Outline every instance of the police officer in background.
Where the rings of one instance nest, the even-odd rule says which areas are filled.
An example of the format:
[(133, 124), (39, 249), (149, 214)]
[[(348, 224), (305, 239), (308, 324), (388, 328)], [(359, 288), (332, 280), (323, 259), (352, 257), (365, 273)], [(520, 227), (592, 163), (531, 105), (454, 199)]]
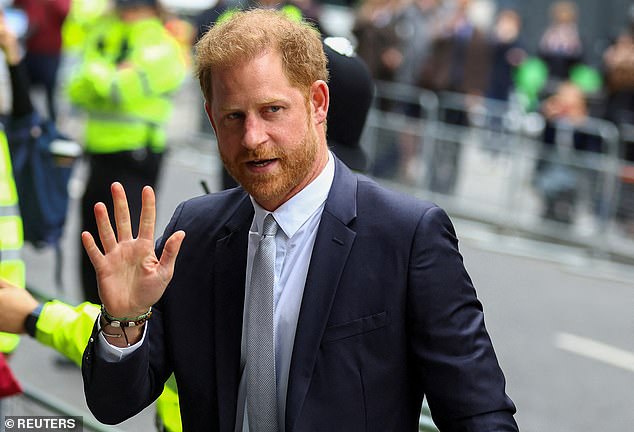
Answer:
[[(19, 210), (17, 189), (15, 184), (9, 147), (3, 124), (8, 119), (0, 118), (0, 278), (4, 279), (19, 287), (23, 288), (25, 284), (25, 266), (20, 254), (23, 244), (23, 225)], [(28, 95), (28, 86), (25, 82), (26, 70), (18, 40), (5, 18), (3, 8), (0, 4), (0, 51), (4, 57), (11, 81), (11, 93), (16, 97), (12, 97), (11, 116), (17, 118), (29, 115), (33, 108), (29, 97), (17, 97), (23, 91)], [(0, 333), (0, 353), (10, 353), (18, 346), (19, 338), (14, 335)]]
[(327, 137), (329, 148), (350, 168), (359, 172), (365, 172), (368, 168), (366, 155), (360, 145), (360, 141), (371, 104), (373, 100), (374, 86), (370, 72), (365, 62), (355, 53), (351, 44), (347, 39), (338, 37), (326, 37), (324, 41), (324, 51), (328, 60), (328, 68), (330, 72), (329, 88), (332, 95), (328, 112), (327, 123)]
[[(23, 243), (23, 237), (22, 220), (19, 213), (17, 191), (13, 175), (10, 153), (6, 135), (3, 127), (2, 118), (0, 118), (0, 278), (10, 281), (14, 286), (25, 287), (25, 270), (23, 261), (20, 254)], [(16, 37), (5, 22), (3, 9), (0, 4), (0, 51), (4, 56), (11, 76), (12, 88), (18, 83), (18, 68), (25, 69)], [(19, 391), (19, 387), (4, 359), (4, 355), (13, 352), (19, 344), (19, 337), (14, 334), (0, 333), (0, 380), (4, 385), (0, 387), (0, 397), (11, 395)], [(25, 101), (12, 98), (12, 113), (16, 112), (16, 104), (24, 106)], [(0, 399), (0, 418), (2, 418), (2, 403)], [(1, 424), (0, 430), (4, 430)]]
[[(138, 228), (142, 187), (148, 185), (155, 186), (166, 145), (165, 127), (172, 110), (171, 96), (180, 86), (186, 74), (186, 65), (178, 44), (165, 29), (159, 15), (158, 0), (115, 0), (115, 14), (103, 20), (85, 42), (77, 71), (69, 78), (68, 91), (71, 102), (86, 112), (85, 151), (89, 158), (89, 175), (81, 205), (81, 230), (96, 233), (97, 228), (94, 221), (93, 206), (96, 202), (109, 202), (111, 184), (115, 181), (121, 182), (128, 192), (135, 236)], [(86, 300), (98, 304), (99, 300), (94, 271), (87, 256), (82, 253), (80, 260), (82, 289)]]

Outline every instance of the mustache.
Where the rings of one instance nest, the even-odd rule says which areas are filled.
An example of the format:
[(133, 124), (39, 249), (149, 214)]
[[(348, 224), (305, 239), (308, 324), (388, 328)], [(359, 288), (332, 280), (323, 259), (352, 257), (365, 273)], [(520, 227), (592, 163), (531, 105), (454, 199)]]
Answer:
[(282, 155), (279, 150), (275, 151), (271, 149), (263, 148), (258, 148), (256, 149), (243, 151), (240, 155), (240, 160), (245, 162), (255, 160), (262, 160), (277, 159), (284, 156)]

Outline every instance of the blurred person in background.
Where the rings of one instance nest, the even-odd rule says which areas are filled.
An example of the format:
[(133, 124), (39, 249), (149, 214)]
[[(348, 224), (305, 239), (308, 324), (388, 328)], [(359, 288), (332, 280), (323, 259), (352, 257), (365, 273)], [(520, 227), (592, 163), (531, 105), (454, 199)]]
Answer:
[(406, 4), (404, 0), (363, 0), (356, 11), (354, 26), (352, 31), (357, 43), (357, 53), (367, 64), (373, 79), (383, 81), (394, 81), (398, 69), (402, 61), (402, 54), (400, 50), (400, 42), (395, 27), (398, 15)]
[(322, 35), (324, 37), (329, 36), (328, 35), (320, 21), (321, 19), (322, 8), (322, 4), (321, 0), (290, 0), (290, 4), (294, 5), (296, 7), (302, 12), (303, 19), (315, 25), (318, 30)]
[(71, 0), (14, 0), (14, 5), (24, 10), (29, 18), (29, 25), (26, 37), (26, 55), (25, 60), (31, 84), (37, 86), (42, 86), (45, 93), (48, 115), (49, 119), (55, 121), (57, 116), (56, 97), (57, 80), (62, 53), (62, 27), (71, 7)]
[[(14, 180), (9, 146), (2, 122), (0, 122), (0, 278), (10, 281), (21, 290), (25, 284), (25, 267), (21, 255), (21, 251), (23, 244), (23, 235), (22, 222), (19, 211), (17, 190)], [(13, 89), (24, 88), (19, 82), (26, 74), (19, 44), (15, 35), (5, 20), (2, 6), (0, 6), (0, 48), (9, 69)], [(12, 374), (5, 360), (5, 356), (13, 352), (19, 344), (19, 337), (13, 334), (0, 333), (0, 418), (2, 418), (2, 397), (16, 394), (21, 391), (19, 384)], [(17, 115), (26, 114), (29, 109), (21, 93), (14, 91), (12, 113)], [(11, 121), (7, 118), (2, 121)], [(22, 72), (17, 71), (21, 68)]]
[[(6, 418), (3, 414), (3, 399), (20, 394), (22, 391), (21, 385), (13, 373), (4, 354), (0, 352), (0, 418)], [(4, 431), (4, 421), (0, 426), (0, 431)]]
[(192, 61), (192, 46), (195, 40), (196, 32), (194, 25), (186, 19), (182, 18), (178, 14), (165, 11), (161, 15), (164, 26), (169, 33), (178, 43), (181, 49), (181, 57), (185, 62), (187, 69), (191, 69)]
[(514, 74), (518, 66), (524, 61), (527, 56), (521, 37), (522, 22), (519, 14), (514, 9), (502, 9), (498, 13), (492, 30), (489, 36), (491, 63), (487, 88), (485, 96), (488, 98), (504, 101), (508, 101), (511, 93), (514, 89)]
[(196, 33), (193, 42), (197, 42), (216, 22), (221, 15), (229, 8), (231, 7), (231, 0), (218, 0), (208, 7), (202, 10), (195, 15), (193, 20)]
[(328, 125), (327, 134), (327, 141), (330, 148), (348, 167), (355, 171), (362, 173), (366, 171), (368, 167), (366, 155), (361, 145), (361, 138), (374, 94), (374, 87), (370, 72), (364, 61), (355, 53), (351, 44), (347, 39), (337, 38), (325, 38), (323, 42), (324, 50), (328, 63), (329, 77), (329, 86), (331, 97), (327, 118)]
[[(423, 66), (427, 60), (432, 42), (443, 18), (442, 14), (447, 11), (441, 4), (441, 0), (409, 0), (404, 3), (402, 8), (395, 18), (394, 30), (397, 40), (397, 48), (400, 58), (400, 62), (395, 70), (393, 78), (396, 83), (411, 86), (417, 86)], [(372, 169), (374, 175), (391, 178), (394, 174), (404, 184), (415, 184), (420, 172), (420, 168), (418, 154), (421, 147), (416, 127), (411, 122), (395, 134), (385, 134), (382, 140), (386, 143), (381, 150), (380, 155), (374, 163)], [(380, 106), (382, 110), (389, 110), (411, 117), (420, 118), (423, 114), (419, 103), (398, 101), (392, 104), (386, 103), (389, 97), (380, 99)], [(417, 89), (405, 90), (414, 94)]]
[(70, 55), (74, 57), (78, 54), (91, 31), (96, 28), (100, 19), (104, 18), (110, 11), (110, 0), (71, 0), (71, 6), (62, 28), (62, 45), (65, 57)]
[(629, 28), (621, 32), (613, 44), (608, 47), (603, 55), (603, 69), (607, 91), (607, 95), (606, 118), (611, 121), (617, 124), (625, 123), (634, 124), (634, 28)]
[[(12, 98), (11, 113), (0, 121), (0, 277), (22, 288), (25, 286), (25, 274), (24, 263), (20, 255), (23, 244), (23, 225), (18, 205), (19, 201), (12, 168), (10, 149), (4, 127), (16, 119), (20, 119), (30, 116), (33, 110), (28, 92), (29, 88), (26, 67), (23, 61), (22, 50), (16, 37), (5, 21), (3, 10), (0, 5), (0, 46), (10, 74)], [(19, 340), (15, 335), (0, 334), (0, 352), (10, 353), (17, 347)]]
[[(422, 70), (419, 83), (421, 87), (439, 93), (441, 101), (440, 120), (452, 125), (458, 126), (457, 130), (469, 124), (468, 112), (481, 103), (481, 99), (485, 94), (489, 82), (490, 60), (490, 51), (486, 31), (478, 26), (472, 18), (474, 10), (479, 5), (469, 0), (457, 0), (449, 14), (443, 19), (432, 43), (431, 50)], [(461, 138), (451, 141), (437, 140), (432, 159), (429, 186), (432, 191), (448, 194), (454, 193), (459, 176), (459, 168), (462, 151)], [(455, 93), (447, 97), (441, 94), (445, 92)]]
[[(485, 90), (482, 110), (482, 114), (479, 118), (470, 120), (472, 124), (476, 124), (492, 131), (504, 132), (509, 131), (503, 120), (509, 112), (517, 107), (515, 79), (517, 69), (527, 56), (521, 36), (522, 22), (521, 18), (517, 11), (509, 8), (503, 8), (497, 12), (492, 26), (487, 37), (489, 61), (488, 81)], [(504, 133), (500, 134), (492, 134), (482, 144), (492, 156), (509, 148), (508, 136)]]
[(584, 49), (578, 26), (578, 11), (575, 1), (555, 1), (550, 8), (550, 22), (541, 36), (538, 49), (538, 56), (546, 63), (549, 73), (549, 79), (553, 81), (552, 86), (556, 87), (559, 82), (567, 80), (573, 67), (583, 62)]
[[(81, 205), (81, 230), (95, 231), (93, 205), (97, 201), (108, 201), (110, 186), (115, 180), (126, 185), (131, 202), (139, 205), (134, 211), (140, 211), (141, 188), (145, 185), (156, 185), (163, 155), (166, 149), (165, 127), (172, 110), (172, 95), (180, 86), (185, 76), (187, 66), (178, 43), (166, 30), (159, 16), (159, 6), (156, 0), (116, 0), (116, 14), (102, 21), (88, 38), (83, 48), (79, 65), (69, 79), (67, 87), (70, 101), (87, 113), (84, 147), (89, 159), (89, 174)], [(87, 256), (80, 254), (81, 281), (85, 300), (99, 303), (94, 271)], [(137, 230), (138, 214), (133, 214), (133, 231)]]
[(607, 91), (607, 100), (605, 117), (616, 124), (621, 131), (620, 150), (620, 156), (624, 161), (620, 176), (620, 190), (616, 213), (617, 218), (629, 236), (634, 237), (634, 132), (634, 70), (634, 4), (629, 9), (627, 28), (621, 31), (614, 43), (607, 48), (603, 55), (603, 70)]
[(543, 199), (542, 218), (568, 224), (574, 223), (578, 210), (577, 205), (583, 188), (589, 191), (589, 196), (592, 200), (593, 211), (600, 216), (602, 211), (601, 189), (596, 187), (597, 176), (590, 156), (604, 151), (604, 143), (598, 133), (584, 127), (589, 119), (587, 99), (582, 89), (576, 84), (570, 81), (566, 81), (558, 85), (555, 93), (548, 97), (542, 102), (541, 112), (547, 122), (542, 135), (543, 145), (541, 155), (537, 162), (533, 183)]
[(395, 74), (395, 81), (410, 85), (418, 85), (423, 66), (429, 54), (431, 45), (436, 33), (439, 29), (439, 23), (442, 19), (443, 7), (441, 6), (442, 0), (410, 0), (404, 7), (398, 16), (395, 28), (396, 35), (400, 41), (400, 50), (402, 58)]
[[(471, 8), (478, 6), (470, 0), (457, 0), (451, 12), (444, 17), (434, 38), (429, 55), (419, 78), (419, 84), (424, 88), (437, 92), (447, 91), (460, 93), (469, 96), (483, 96), (487, 87), (490, 67), (490, 58), (486, 32), (472, 20)], [(465, 122), (454, 119), (457, 125)], [(461, 116), (459, 112), (454, 116)]]

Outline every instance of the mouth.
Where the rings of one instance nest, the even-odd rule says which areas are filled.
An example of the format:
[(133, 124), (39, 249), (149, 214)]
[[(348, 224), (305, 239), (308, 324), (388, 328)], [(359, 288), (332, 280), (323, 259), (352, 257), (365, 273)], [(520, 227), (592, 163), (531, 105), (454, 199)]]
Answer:
[(248, 160), (247, 165), (254, 167), (259, 168), (265, 167), (272, 163), (276, 161), (276, 159), (257, 159), (255, 160), (249, 161)]

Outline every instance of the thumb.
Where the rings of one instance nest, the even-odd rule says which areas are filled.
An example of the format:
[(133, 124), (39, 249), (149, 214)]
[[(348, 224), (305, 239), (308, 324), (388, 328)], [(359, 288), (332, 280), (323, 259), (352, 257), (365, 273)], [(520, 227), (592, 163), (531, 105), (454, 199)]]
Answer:
[(185, 236), (185, 232), (181, 230), (172, 234), (166, 242), (159, 262), (159, 271), (163, 280), (167, 282), (172, 279), (176, 259)]

